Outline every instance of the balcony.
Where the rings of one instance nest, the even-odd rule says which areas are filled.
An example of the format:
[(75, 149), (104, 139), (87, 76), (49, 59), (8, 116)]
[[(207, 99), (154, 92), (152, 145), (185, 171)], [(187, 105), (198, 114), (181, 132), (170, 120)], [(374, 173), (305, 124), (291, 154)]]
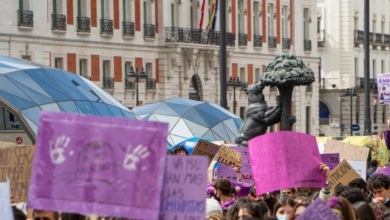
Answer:
[(386, 47), (390, 47), (390, 34), (384, 34), (383, 46)]
[(241, 91), (245, 91), (248, 87), (248, 82), (244, 81), (241, 81), (240, 91), (241, 89)]
[(154, 79), (146, 79), (146, 85), (145, 85), (147, 90), (156, 90), (156, 80)]
[(100, 19), (100, 34), (105, 35), (113, 35), (113, 20), (109, 19)]
[(112, 77), (103, 77), (103, 88), (106, 89), (114, 89), (114, 78)]
[[(365, 85), (365, 78), (363, 77), (358, 77), (357, 76), (356, 81), (355, 87), (358, 89), (364, 89)], [(377, 83), (376, 79), (369, 79), (369, 85), (370, 89), (375, 90), (376, 92), (377, 88)]]
[(291, 45), (291, 41), (290, 38), (282, 38), (282, 49), (285, 50), (290, 50)]
[(243, 33), (238, 33), (238, 46), (247, 46), (247, 34)]
[(324, 47), (325, 41), (325, 30), (320, 30), (317, 34), (317, 39), (318, 47)]
[(272, 36), (268, 36), (268, 48), (276, 49), (276, 37)]
[(155, 25), (151, 24), (144, 24), (144, 38), (153, 38), (154, 40), (155, 36)]
[[(220, 35), (218, 31), (211, 31), (195, 29), (187, 28), (169, 27), (165, 27), (165, 43), (186, 43), (195, 44), (216, 45), (220, 45)], [(235, 39), (233, 33), (226, 33), (226, 45), (231, 47), (235, 47)]]
[(262, 36), (260, 35), (255, 35), (253, 36), (254, 40), (254, 47), (257, 48), (262, 47)]
[(364, 44), (364, 31), (358, 30), (355, 29), (354, 32), (354, 42), (357, 47), (360, 44)]
[(52, 14), (52, 30), (55, 31), (61, 31), (65, 32), (67, 27), (66, 22), (66, 15), (58, 14)]
[(374, 46), (382, 46), (383, 39), (382, 41), (382, 39), (383, 35), (380, 33), (376, 33), (374, 34), (375, 36)]
[(33, 11), (25, 10), (18, 10), (18, 27), (28, 27), (32, 28), (33, 26)]
[(82, 33), (90, 33), (90, 18), (88, 17), (77, 17), (77, 32)]
[(127, 77), (126, 76), (124, 80), (125, 84), (125, 89), (134, 90), (135, 90), (136, 86), (135, 83), (136, 85), (136, 83), (133, 78)]
[(312, 50), (312, 46), (311, 41), (312, 40), (304, 39), (304, 51), (309, 52)]
[(122, 35), (125, 36), (134, 37), (135, 35), (135, 29), (134, 22), (127, 21), (123, 21), (122, 23), (123, 27), (123, 31)]

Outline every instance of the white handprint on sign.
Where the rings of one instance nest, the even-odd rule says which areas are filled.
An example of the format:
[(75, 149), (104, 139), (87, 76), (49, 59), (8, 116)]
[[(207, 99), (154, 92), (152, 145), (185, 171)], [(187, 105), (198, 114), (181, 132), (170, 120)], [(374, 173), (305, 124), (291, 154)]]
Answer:
[(66, 159), (64, 155), (65, 148), (67, 148), (70, 142), (70, 138), (64, 135), (62, 135), (55, 140), (57, 141), (50, 141), (49, 144), (50, 150), (50, 154), (51, 160), (53, 164), (62, 164), (65, 160)]
[[(128, 146), (127, 149), (125, 158), (123, 162), (123, 167), (128, 170), (136, 170), (137, 168), (137, 163), (141, 160), (146, 158), (150, 156), (150, 153), (147, 147), (140, 144), (138, 146), (133, 149), (131, 145)], [(146, 167), (145, 166), (140, 169), (146, 169)]]

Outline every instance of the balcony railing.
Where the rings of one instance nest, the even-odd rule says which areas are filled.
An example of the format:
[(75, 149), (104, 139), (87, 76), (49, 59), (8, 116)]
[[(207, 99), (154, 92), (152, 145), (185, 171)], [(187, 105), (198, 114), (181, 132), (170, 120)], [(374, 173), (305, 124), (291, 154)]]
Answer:
[(364, 31), (358, 30), (355, 29), (354, 32), (354, 42), (356, 45), (360, 44), (364, 44)]
[(383, 35), (380, 33), (375, 33), (375, 38), (374, 45), (377, 46), (381, 46), (383, 41), (382, 38)]
[(112, 77), (103, 77), (103, 88), (106, 89), (114, 89), (114, 78)]
[(312, 49), (312, 47), (311, 40), (305, 39), (304, 40), (304, 51), (311, 51)]
[(146, 89), (151, 90), (155, 90), (156, 88), (156, 80), (154, 79), (146, 79)]
[[(170, 27), (166, 27), (165, 30), (165, 43), (186, 43), (201, 44), (218, 45), (220, 44), (220, 40), (219, 38), (220, 36), (218, 31), (211, 31), (195, 29), (187, 28)], [(231, 33), (226, 33), (226, 45), (229, 46), (234, 47), (235, 45), (235, 39), (233, 34)]]
[(66, 21), (66, 15), (58, 14), (52, 14), (52, 30), (66, 31), (66, 26), (67, 28)]
[[(355, 83), (356, 88), (358, 88), (363, 89), (365, 86), (365, 78), (363, 77), (357, 77), (356, 80), (356, 85)], [(375, 90), (377, 90), (377, 84), (376, 79), (369, 79), (369, 83), (370, 89)]]
[(238, 33), (238, 46), (247, 46), (247, 34), (243, 33)]
[(317, 34), (317, 39), (318, 47), (323, 47), (325, 43), (325, 30), (320, 30)]
[(155, 38), (155, 25), (151, 24), (144, 24), (144, 38)]
[(282, 38), (282, 49), (285, 50), (290, 50), (291, 44), (290, 38)]
[(136, 82), (134, 80), (134, 78), (127, 77), (126, 76), (124, 80), (125, 84), (125, 89), (129, 89), (133, 90), (137, 87), (135, 86)]
[(374, 33), (370, 32), (369, 35), (369, 43), (372, 44), (374, 43)]
[(384, 45), (386, 47), (390, 47), (390, 34), (384, 34), (383, 46)]
[(276, 48), (276, 37), (272, 36), (268, 36), (268, 48)]
[(260, 35), (255, 35), (253, 36), (254, 40), (254, 47), (262, 47), (262, 36)]
[(100, 34), (111, 35), (113, 35), (113, 20), (109, 19), (100, 19)]
[(33, 11), (25, 10), (18, 10), (18, 26), (25, 27), (33, 27)]
[(77, 32), (90, 33), (90, 18), (88, 17), (77, 17)]
[(134, 22), (126, 21), (124, 21), (122, 22), (123, 26), (123, 36), (127, 36), (134, 37), (135, 35), (135, 29)]

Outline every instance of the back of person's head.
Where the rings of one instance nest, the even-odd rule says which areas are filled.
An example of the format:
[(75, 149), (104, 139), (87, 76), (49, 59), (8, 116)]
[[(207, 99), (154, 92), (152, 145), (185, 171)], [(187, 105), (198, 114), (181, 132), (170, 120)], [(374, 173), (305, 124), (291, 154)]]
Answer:
[(370, 162), (370, 167), (377, 167), (378, 165), (378, 161), (377, 160), (373, 160), (371, 161)]
[(347, 189), (340, 194), (340, 196), (345, 198), (352, 204), (353, 204), (360, 201), (365, 202), (366, 200), (365, 196), (361, 190), (357, 188), (350, 188), (348, 189)]
[(217, 213), (222, 214), (223, 212), (222, 208), (218, 201), (213, 198), (207, 198), (206, 201), (206, 217), (208, 217), (213, 214)]
[(333, 210), (333, 212), (337, 215), (343, 220), (357, 220), (356, 212), (348, 200), (342, 197), (337, 197), (335, 196), (327, 203), (329, 207)]
[(367, 182), (367, 186), (370, 191), (373, 191), (374, 189), (378, 189), (382, 187), (384, 187), (384, 189), (389, 189), (390, 185), (390, 177), (386, 176), (388, 175), (380, 174), (374, 174)]
[(298, 196), (300, 197), (296, 197), (294, 200), (296, 204), (297, 203), (310, 204), (312, 202), (311, 198), (303, 196)]
[(206, 217), (206, 220), (223, 220), (225, 219), (222, 213), (216, 212), (213, 213)]
[(373, 202), (369, 203), (369, 204), (372, 209), (377, 220), (382, 220), (382, 218), (387, 209), (385, 205), (381, 203), (376, 203)]
[(21, 210), (15, 206), (12, 206), (13, 216), (14, 214), (14, 220), (25, 220), (27, 219), (27, 215)]
[(231, 183), (230, 180), (223, 178), (221, 178), (214, 181), (213, 186), (216, 190), (220, 190), (223, 195), (226, 196), (231, 196), (232, 193), (234, 188)]
[(241, 209), (245, 209), (248, 214), (252, 217), (261, 218), (263, 218), (262, 209), (261, 205), (257, 202), (254, 202), (249, 199), (246, 197), (240, 197), (240, 198), (236, 200), (236, 201), (233, 205), (227, 212), (225, 216), (227, 220), (235, 220), (239, 218), (238, 216)]
[(374, 212), (371, 207), (367, 202), (361, 201), (359, 202), (353, 203), (352, 205), (354, 208), (356, 212), (357, 216), (359, 220), (375, 220), (376, 218)]
[(363, 193), (367, 192), (367, 184), (365, 180), (361, 178), (359, 178), (352, 180), (348, 185), (349, 187), (358, 188), (364, 191), (363, 192)]
[(278, 200), (275, 204), (273, 210), (273, 216), (276, 216), (276, 214), (279, 208), (284, 206), (287, 205), (291, 205), (289, 206), (293, 207), (295, 206), (295, 202), (291, 197), (287, 196), (283, 196), (278, 199)]
[(340, 196), (341, 193), (347, 189), (351, 188), (350, 187), (345, 185), (340, 184), (336, 186), (335, 191), (335, 196)]
[(270, 211), (266, 203), (264, 202), (257, 202), (257, 203), (259, 206), (261, 212), (263, 216), (266, 216), (269, 211)]
[(61, 213), (61, 220), (85, 220), (86, 216), (80, 214), (74, 213)]

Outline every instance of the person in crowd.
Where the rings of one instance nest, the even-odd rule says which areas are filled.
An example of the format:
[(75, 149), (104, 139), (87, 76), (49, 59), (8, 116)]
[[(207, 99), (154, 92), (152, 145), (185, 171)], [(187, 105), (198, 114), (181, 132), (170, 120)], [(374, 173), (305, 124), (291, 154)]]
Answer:
[(177, 148), (173, 150), (173, 154), (176, 155), (182, 156), (186, 156), (187, 154), (184, 148), (180, 146), (180, 147)]
[(13, 216), (14, 214), (14, 220), (27, 220), (27, 215), (21, 210), (15, 206), (12, 206)]
[(295, 188), (285, 188), (287, 189), (282, 189), (281, 191), (283, 195), (288, 196), (292, 198), (295, 198), (296, 196), (297, 189)]
[(334, 195), (336, 196), (340, 196), (341, 193), (347, 189), (351, 188), (350, 187), (345, 185), (340, 184), (336, 186)]
[(348, 200), (342, 197), (338, 197), (334, 196), (331, 200), (329, 200), (327, 204), (338, 217), (342, 220), (357, 220), (356, 212)]
[(33, 220), (59, 220), (59, 216), (58, 212), (49, 211), (41, 210), (33, 210)]
[(273, 216), (274, 216), (279, 220), (288, 220), (291, 215), (292, 215), (295, 204), (294, 200), (291, 197), (287, 196), (283, 196), (279, 198), (274, 207), (273, 212)]
[(223, 178), (219, 179), (218, 179), (213, 183), (213, 187), (215, 190), (215, 197), (217, 197), (220, 201), (220, 203), (224, 212), (226, 212), (233, 204), (235, 200), (235, 198), (234, 194), (236, 193), (234, 187), (232, 187), (230, 180)]
[(213, 215), (216, 214), (223, 214), (223, 211), (221, 206), (218, 201), (213, 198), (207, 198), (206, 201), (206, 218), (208, 218)]
[(298, 203), (305, 204), (310, 204), (312, 202), (311, 198), (303, 196), (298, 196), (300, 197), (296, 197), (294, 200), (294, 201), (297, 205)]
[(371, 202), (370, 204), (369, 202), (370, 207), (371, 207), (374, 213), (375, 217), (376, 220), (382, 220), (382, 218), (384, 214), (386, 211), (386, 206), (381, 203), (375, 203)]
[(61, 213), (60, 215), (60, 219), (63, 220), (87, 220), (88, 217), (80, 214), (74, 213)]
[(371, 207), (367, 202), (363, 201), (358, 201), (360, 202), (353, 203), (352, 205), (356, 212), (358, 220), (375, 220), (376, 218), (374, 213)]
[(222, 213), (217, 213), (215, 212), (213, 213), (206, 218), (206, 220), (225, 220), (225, 219)]
[(374, 160), (372, 160), (371, 162), (370, 160), (370, 165), (366, 173), (366, 179), (368, 180), (376, 171), (378, 167), (378, 161)]
[(356, 178), (358, 179), (355, 179), (348, 183), (348, 186), (351, 187), (360, 189), (365, 196), (368, 196), (369, 193), (367, 188), (367, 184), (365, 180), (361, 178)]
[(381, 220), (390, 220), (390, 210), (387, 210), (383, 215)]
[(227, 211), (226, 216), (226, 220), (241, 220), (245, 217), (250, 217), (254, 218), (263, 219), (263, 215), (261, 211), (261, 206), (256, 202), (251, 201), (248, 197), (242, 197), (236, 200), (236, 201), (231, 208)]
[(366, 202), (366, 198), (362, 191), (360, 189), (356, 188), (349, 188), (345, 190), (340, 194), (340, 196), (345, 198), (352, 204), (353, 204), (360, 201), (365, 202)]
[(296, 205), (295, 205), (292, 213), (290, 217), (289, 216), (289, 220), (294, 220), (298, 218), (298, 216), (302, 214), (310, 204), (310, 203), (303, 202), (301, 203), (296, 203)]
[(390, 206), (390, 177), (387, 176), (383, 174), (374, 174), (367, 182), (367, 186), (370, 192), (372, 193), (373, 197), (372, 202), (377, 203), (383, 203), (388, 209)]

